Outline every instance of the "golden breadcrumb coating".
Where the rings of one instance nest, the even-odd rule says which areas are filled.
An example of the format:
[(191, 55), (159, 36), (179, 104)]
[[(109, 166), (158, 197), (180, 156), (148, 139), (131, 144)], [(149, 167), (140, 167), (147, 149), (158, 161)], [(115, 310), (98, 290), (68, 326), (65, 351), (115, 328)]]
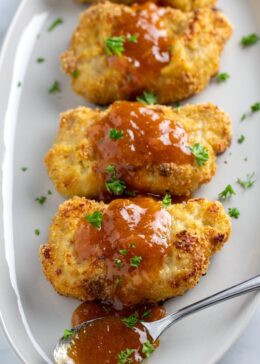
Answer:
[[(156, 94), (158, 103), (165, 104), (184, 99), (201, 91), (206, 87), (211, 77), (218, 73), (220, 56), (225, 44), (232, 34), (232, 27), (226, 17), (217, 9), (205, 8), (186, 13), (169, 7), (164, 8), (163, 22), (170, 45), (168, 49), (170, 60), (156, 74), (152, 79), (148, 77), (143, 80), (141, 84), (136, 84), (133, 91), (130, 86), (134, 78), (125, 64), (126, 60), (123, 53), (120, 57), (106, 55), (105, 40), (114, 35), (114, 30), (120, 19), (126, 14), (135, 12), (134, 8), (119, 4), (106, 2), (93, 5), (81, 14), (79, 24), (73, 35), (69, 49), (61, 55), (62, 68), (71, 78), (73, 90), (90, 101), (99, 104), (107, 104), (120, 99), (133, 99), (144, 91), (151, 91)], [(144, 52), (138, 38), (135, 45), (140, 52)]]
[(75, 234), (82, 221), (82, 217), (97, 210), (105, 212), (109, 205), (88, 200), (84, 198), (75, 197), (61, 204), (50, 228), (48, 242), (40, 247), (40, 258), (44, 274), (58, 293), (84, 300), (91, 301), (96, 299), (103, 300), (112, 300), (118, 298), (116, 289), (120, 289), (120, 300), (127, 305), (131, 305), (148, 302), (158, 302), (174, 296), (181, 295), (187, 290), (194, 287), (198, 282), (201, 276), (207, 272), (210, 257), (222, 247), (229, 237), (231, 229), (230, 220), (220, 202), (201, 199), (193, 199), (184, 203), (171, 205), (166, 208), (172, 222), (167, 232), (169, 247), (163, 257), (162, 265), (154, 265), (150, 275), (139, 267), (127, 273), (127, 279), (122, 280), (119, 288), (107, 276), (107, 265), (106, 257), (102, 256), (79, 260), (75, 248)]
[[(174, 8), (179, 9), (183, 11), (189, 11), (200, 8), (207, 7), (212, 7), (216, 4), (216, 0), (163, 0), (161, 1), (154, 1), (156, 2), (163, 6), (170, 6)], [(121, 3), (128, 5), (134, 3), (143, 3), (143, 0), (111, 0), (112, 2)], [(92, 0), (76, 0), (76, 2), (81, 3), (85, 3), (98, 2), (98, 0), (90, 1)]]
[[(209, 182), (215, 173), (216, 165), (216, 155), (226, 150), (230, 143), (232, 134), (230, 117), (214, 105), (208, 103), (199, 105), (188, 105), (178, 108), (156, 105), (145, 106), (149, 110), (153, 110), (167, 119), (176, 121), (183, 126), (189, 137), (189, 146), (199, 143), (208, 150), (209, 158), (205, 164), (200, 167), (195, 161), (181, 165), (174, 163), (160, 163), (156, 162), (141, 166), (132, 165), (131, 167), (136, 167), (134, 177), (131, 181), (130, 189), (150, 193), (162, 195), (168, 190), (172, 195), (180, 196), (184, 195), (188, 196), (202, 184)], [(104, 190), (104, 181), (98, 171), (101, 161), (95, 150), (95, 146), (88, 135), (89, 128), (103, 122), (104, 117), (110, 113), (112, 106), (105, 111), (81, 107), (62, 113), (59, 130), (54, 144), (48, 152), (45, 158), (45, 162), (49, 176), (54, 183), (57, 190), (64, 196), (85, 196), (89, 198), (98, 198)], [(121, 102), (116, 102), (125, 105), (135, 105), (139, 103)]]

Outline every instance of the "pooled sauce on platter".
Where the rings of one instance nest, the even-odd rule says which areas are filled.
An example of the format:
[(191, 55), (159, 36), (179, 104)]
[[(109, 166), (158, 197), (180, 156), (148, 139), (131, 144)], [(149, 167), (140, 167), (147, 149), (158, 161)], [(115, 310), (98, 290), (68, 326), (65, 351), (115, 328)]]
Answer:
[(150, 291), (154, 281), (156, 280), (163, 265), (163, 260), (169, 246), (172, 222), (170, 213), (163, 207), (161, 202), (145, 197), (141, 198), (137, 197), (132, 199), (118, 199), (111, 202), (103, 212), (101, 226), (99, 230), (91, 224), (83, 217), (82, 222), (76, 232), (74, 244), (79, 261), (91, 259), (92, 264), (98, 264), (101, 260), (105, 267), (106, 275), (104, 279), (112, 285), (113, 296), (124, 304), (129, 304), (127, 295), (123, 292), (128, 291), (128, 284), (131, 288), (131, 299), (135, 302), (141, 302), (145, 292)]
[[(106, 172), (107, 166), (111, 165), (115, 168), (114, 172), (117, 178), (122, 178), (130, 188), (138, 184), (138, 178), (137, 173), (154, 165), (158, 168), (161, 163), (174, 163), (178, 165), (189, 164), (193, 163), (194, 159), (189, 147), (188, 135), (183, 126), (175, 120), (166, 118), (160, 109), (151, 109), (140, 103), (121, 101), (112, 105), (109, 112), (100, 122), (95, 124), (88, 129), (88, 136), (94, 145), (99, 158), (97, 172), (105, 177), (109, 175)], [(116, 135), (112, 135), (113, 131)]]
[[(165, 309), (157, 304), (132, 307), (124, 307), (120, 310), (116, 310), (110, 303), (86, 302), (78, 307), (74, 312), (72, 318), (72, 327), (85, 321), (103, 317), (103, 319), (91, 323), (74, 338), (68, 352), (69, 357), (72, 358), (75, 364), (104, 364), (139, 363), (159, 345), (158, 341), (154, 342), (145, 328), (138, 320), (151, 321), (158, 320), (165, 316)], [(134, 317), (136, 322), (132, 321), (133, 325), (130, 325), (131, 320), (124, 322), (125, 318), (129, 320), (129, 317)]]
[[(109, 64), (123, 71), (125, 76), (121, 87), (123, 94), (135, 96), (139, 94), (144, 90), (149, 90), (151, 86), (156, 80), (162, 68), (168, 65), (170, 61), (170, 43), (164, 23), (163, 18), (165, 9), (159, 7), (150, 1), (144, 4), (135, 4), (131, 6), (132, 11), (124, 11), (117, 20), (113, 30), (113, 36), (125, 36), (124, 49), (122, 56), (113, 56), (108, 58)], [(135, 41), (130, 41), (132, 35), (135, 37)]]

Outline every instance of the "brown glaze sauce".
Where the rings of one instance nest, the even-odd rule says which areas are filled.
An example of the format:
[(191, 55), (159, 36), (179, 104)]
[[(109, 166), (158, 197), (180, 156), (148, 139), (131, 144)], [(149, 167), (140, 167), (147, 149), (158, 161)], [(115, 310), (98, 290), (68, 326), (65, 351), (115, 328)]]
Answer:
[(157, 304), (153, 304), (141, 305), (133, 307), (129, 306), (123, 306), (119, 309), (115, 308), (114, 304), (107, 302), (101, 302), (96, 301), (92, 302), (84, 302), (79, 305), (74, 311), (71, 319), (72, 328), (86, 321), (107, 316), (122, 317), (128, 317), (133, 314), (136, 314), (137, 318), (141, 320), (149, 322), (161, 319), (161, 318), (165, 317), (166, 312), (164, 306)]
[(119, 318), (109, 316), (107, 317), (89, 324), (79, 335), (76, 335), (68, 352), (68, 356), (72, 358), (75, 364), (113, 364), (121, 363), (119, 360), (119, 354), (128, 349), (134, 350), (128, 358), (132, 358), (130, 363), (138, 363), (143, 361), (144, 357), (142, 353), (142, 347), (144, 343), (152, 340), (142, 324), (138, 324), (132, 329), (125, 326)]
[[(133, 314), (140, 320), (147, 321), (152, 321), (157, 320), (165, 316), (165, 310), (162, 306), (156, 305), (146, 305), (133, 308), (125, 307), (119, 311), (114, 308), (111, 304), (94, 302), (85, 302), (78, 307), (74, 312), (72, 318), (72, 326), (77, 325), (87, 320), (104, 317), (103, 319), (96, 321), (88, 326), (75, 337), (69, 350), (68, 355), (73, 359), (76, 364), (100, 364), (137, 363), (142, 362), (145, 357), (142, 349), (144, 343), (150, 342), (155, 349), (159, 345), (158, 341), (154, 343), (143, 325), (137, 322), (132, 329), (128, 327), (122, 322), (122, 318), (127, 317)], [(120, 355), (128, 349), (132, 350), (126, 361), (119, 361)]]
[(116, 309), (112, 303), (106, 302), (93, 302), (84, 302), (79, 305), (73, 313), (71, 320), (72, 328), (80, 324), (85, 321), (92, 320), (98, 318), (107, 316), (124, 317), (128, 317), (133, 314), (135, 314), (141, 320), (150, 322), (151, 321), (159, 320), (165, 316), (165, 309), (162, 305), (156, 304), (142, 305), (134, 307), (122, 306), (121, 309)]
[[(145, 90), (149, 90), (156, 80), (162, 68), (168, 65), (170, 61), (170, 43), (163, 20), (165, 9), (159, 7), (150, 1), (144, 4), (135, 4), (131, 6), (133, 11), (125, 11), (119, 16), (113, 31), (113, 36), (125, 36), (126, 40), (124, 44), (124, 51), (121, 57), (113, 56), (108, 58), (109, 64), (124, 71), (125, 76), (122, 86), (122, 93), (134, 97)], [(129, 41), (130, 35), (137, 35), (136, 43)]]
[[(136, 197), (132, 199), (118, 199), (111, 202), (103, 213), (103, 221), (100, 229), (98, 230), (84, 219), (78, 229), (75, 236), (75, 248), (79, 261), (94, 257), (94, 263), (102, 260), (106, 267), (106, 279), (113, 287), (113, 297), (125, 304), (128, 304), (128, 298), (124, 291), (129, 291), (125, 288), (130, 284), (132, 293), (131, 298), (137, 302), (141, 302), (145, 291), (149, 291), (159, 272), (163, 263), (163, 259), (165, 255), (169, 245), (172, 221), (170, 213), (166, 209), (162, 207), (162, 203), (149, 198)], [(137, 266), (134, 265), (137, 256), (139, 260)], [(139, 279), (142, 274), (147, 278)]]
[[(194, 158), (189, 148), (188, 139), (188, 135), (182, 125), (175, 120), (165, 118), (164, 115), (160, 109), (152, 110), (140, 103), (121, 101), (113, 104), (110, 109), (109, 113), (99, 122), (90, 127), (88, 131), (88, 135), (96, 149), (99, 160), (97, 172), (102, 175), (108, 165), (114, 165), (116, 169), (117, 177), (123, 179), (131, 189), (137, 183), (136, 179), (136, 172), (143, 168), (162, 163), (174, 163), (180, 165), (193, 162)], [(123, 132), (123, 136), (118, 139), (111, 139), (110, 134), (111, 129), (115, 129)]]

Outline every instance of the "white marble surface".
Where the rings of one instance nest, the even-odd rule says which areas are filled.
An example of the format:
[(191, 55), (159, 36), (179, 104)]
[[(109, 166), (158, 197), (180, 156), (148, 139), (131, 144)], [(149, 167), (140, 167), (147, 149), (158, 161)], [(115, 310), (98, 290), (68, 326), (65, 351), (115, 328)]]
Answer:
[[(234, 345), (225, 355), (218, 364), (260, 364), (260, 347), (259, 343), (260, 325), (260, 307), (259, 307), (249, 326), (240, 338)], [(0, 0), (0, 46), (4, 36), (16, 9), (20, 2), (20, 0)], [(21, 362), (16, 357), (6, 340), (0, 328), (0, 364), (18, 364)], [(32, 362), (27, 364), (33, 364)]]

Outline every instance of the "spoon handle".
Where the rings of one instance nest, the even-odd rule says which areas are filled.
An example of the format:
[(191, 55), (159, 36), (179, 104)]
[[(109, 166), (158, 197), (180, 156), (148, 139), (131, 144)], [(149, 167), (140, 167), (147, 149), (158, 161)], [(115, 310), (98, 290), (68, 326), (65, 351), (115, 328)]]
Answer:
[(183, 308), (171, 314), (160, 320), (150, 323), (149, 328), (145, 325), (148, 329), (153, 339), (157, 339), (164, 331), (174, 323), (179, 320), (185, 317), (203, 309), (221, 302), (258, 289), (260, 288), (260, 275), (255, 277), (241, 283), (219, 292), (211, 296), (194, 303)]

